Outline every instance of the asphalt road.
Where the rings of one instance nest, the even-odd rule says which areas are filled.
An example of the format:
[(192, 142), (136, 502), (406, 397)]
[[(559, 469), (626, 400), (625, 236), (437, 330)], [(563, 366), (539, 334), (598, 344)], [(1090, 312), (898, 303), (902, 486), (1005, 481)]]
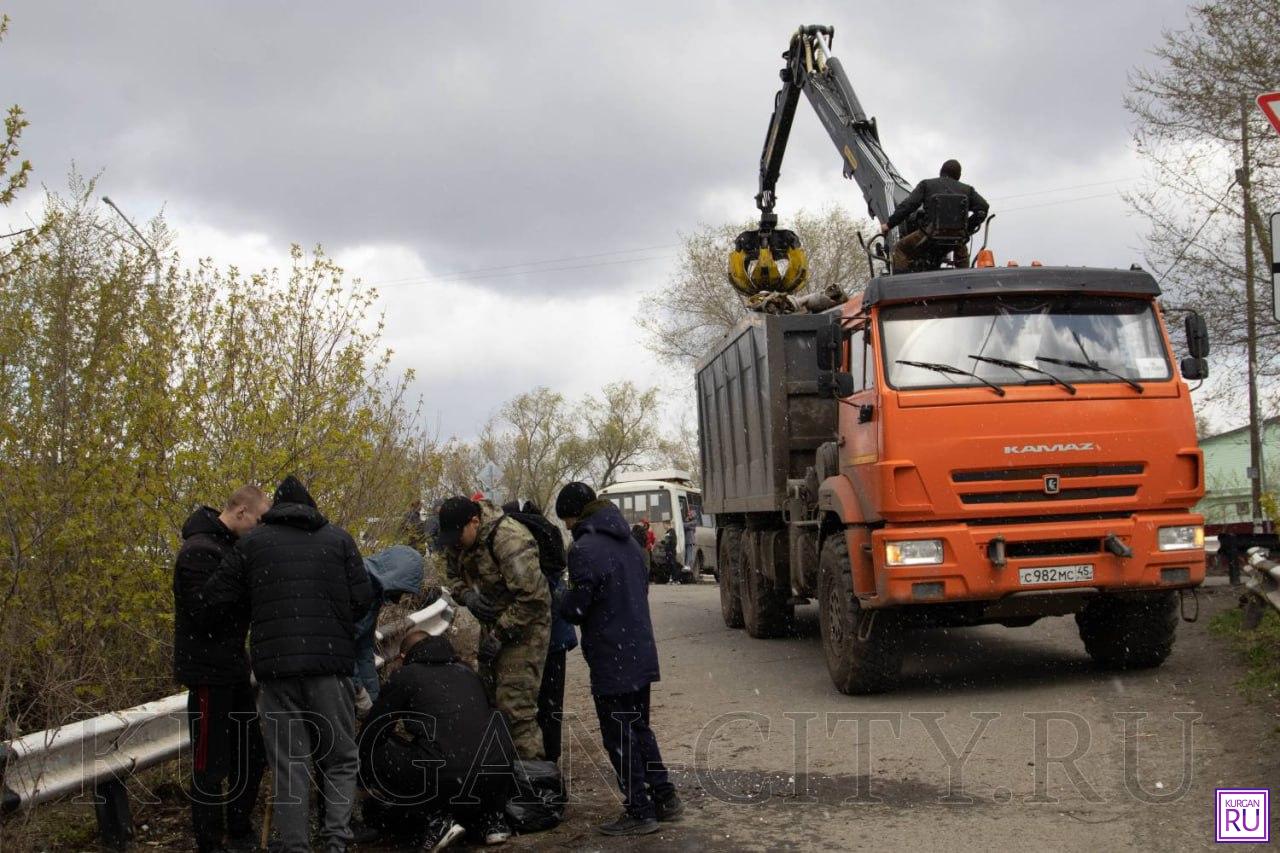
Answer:
[[(760, 641), (722, 626), (715, 585), (653, 587), (650, 595), (664, 678), (654, 689), (653, 724), (689, 807), (687, 818), (655, 835), (622, 843), (593, 834), (591, 827), (619, 811), (618, 797), (598, 744), (582, 658), (572, 653), (567, 689), (572, 801), (569, 820), (554, 832), (517, 840), (516, 846), (542, 849), (765, 850), (775, 849), (1124, 850), (1200, 849), (1213, 846), (1213, 794), (1215, 787), (1266, 787), (1280, 780), (1280, 720), (1273, 709), (1248, 703), (1233, 689), (1241, 671), (1222, 641), (1208, 634), (1209, 616), (1236, 603), (1226, 588), (1201, 592), (1199, 622), (1181, 624), (1174, 653), (1159, 670), (1117, 674), (1097, 670), (1085, 654), (1070, 617), (1044, 620), (1028, 628), (991, 627), (929, 631), (914, 635), (900, 690), (880, 697), (848, 697), (835, 692), (826, 673), (813, 607), (800, 609), (797, 637)], [(1273, 838), (1280, 838), (1280, 818), (1273, 814)]]

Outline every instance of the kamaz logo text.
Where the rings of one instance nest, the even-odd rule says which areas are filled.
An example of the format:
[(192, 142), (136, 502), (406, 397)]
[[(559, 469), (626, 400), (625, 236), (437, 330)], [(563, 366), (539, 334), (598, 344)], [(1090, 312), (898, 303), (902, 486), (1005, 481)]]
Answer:
[(1080, 452), (1100, 450), (1094, 442), (1083, 442), (1079, 443), (1065, 443), (1026, 445), (1010, 445), (1004, 447), (1004, 454), (1058, 453), (1063, 452)]

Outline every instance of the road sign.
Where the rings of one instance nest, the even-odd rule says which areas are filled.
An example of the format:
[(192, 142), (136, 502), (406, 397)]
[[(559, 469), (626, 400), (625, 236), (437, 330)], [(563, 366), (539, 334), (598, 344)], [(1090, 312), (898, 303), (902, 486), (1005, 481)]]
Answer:
[(1273, 287), (1272, 296), (1273, 318), (1280, 322), (1280, 212), (1272, 214), (1270, 218), (1272, 271)]
[(1257, 97), (1256, 102), (1275, 130), (1280, 134), (1280, 91), (1261, 94)]

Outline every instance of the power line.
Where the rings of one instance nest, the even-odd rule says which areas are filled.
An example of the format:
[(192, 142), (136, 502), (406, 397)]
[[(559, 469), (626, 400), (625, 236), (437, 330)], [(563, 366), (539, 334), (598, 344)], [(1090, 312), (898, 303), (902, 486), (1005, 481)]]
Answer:
[[(473, 274), (497, 271), (514, 270), (518, 268), (539, 266), (549, 264), (592, 259), (676, 248), (676, 245), (662, 245), (611, 251), (582, 255), (574, 255), (533, 261), (529, 261), (497, 266), (483, 267), (437, 274), (429, 276), (369, 282), (370, 286), (388, 285), (417, 282), (432, 282), (454, 280), (468, 280)], [(541, 270), (530, 270), (530, 272), (537, 272)]]
[(1000, 209), (998, 213), (1005, 213), (1022, 210), (1032, 209), (1091, 200), (1116, 197), (1118, 193), (1112, 192), (1067, 199), (1062, 199), (1036, 204)]
[[(500, 265), (474, 268), (424, 276), (366, 282), (370, 287), (392, 287), (415, 284), (463, 282), (577, 270), (671, 259), (674, 255), (667, 254), (633, 258), (615, 258), (619, 255), (629, 255), (678, 248), (676, 244), (659, 245), (579, 255), (571, 255)], [(996, 201), (1045, 195), (1079, 189), (1130, 182), (1139, 179), (1129, 177), (1033, 191), (997, 197)], [(1110, 197), (1115, 193), (1104, 193), (1069, 199), (1063, 199), (1005, 209), (999, 212), (1009, 212)], [(594, 261), (608, 258), (594, 263), (570, 263), (578, 261)], [(548, 267), (549, 263), (562, 265)]]
[(1160, 275), (1157, 284), (1162, 283), (1167, 276), (1181, 261), (1187, 251), (1195, 242), (1221, 207), (1227, 200), (1231, 192), (1237, 184), (1238, 178), (1233, 178), (1223, 195), (1206, 217), (1204, 221), (1189, 240), (1185, 242), (1181, 250), (1170, 266)]
[(993, 198), (993, 200), (1007, 200), (1073, 190), (1113, 184), (1131, 182), (1140, 179), (1136, 177), (1124, 178), (1081, 184), (1071, 186), (1040, 190), (1023, 193), (1002, 196)]
[(527, 275), (576, 270), (626, 264), (669, 260), (676, 256), (672, 254), (645, 257), (619, 259), (589, 263), (528, 270), (524, 269), (475, 276), (438, 279), (431, 277), (416, 279), (408, 279), (380, 285), (373, 284), (369, 286), (392, 287), (415, 284), (464, 282)]

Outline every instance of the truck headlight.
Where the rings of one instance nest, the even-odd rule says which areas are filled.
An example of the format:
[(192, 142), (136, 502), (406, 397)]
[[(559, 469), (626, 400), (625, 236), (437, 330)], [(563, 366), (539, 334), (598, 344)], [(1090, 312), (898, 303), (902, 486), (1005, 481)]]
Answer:
[(1187, 525), (1185, 526), (1163, 527), (1158, 529), (1158, 550), (1163, 551), (1176, 551), (1200, 549), (1204, 547), (1204, 531), (1202, 526), (1196, 525)]
[(943, 541), (938, 539), (929, 540), (911, 540), (885, 543), (886, 564), (891, 566), (937, 565), (943, 563)]

